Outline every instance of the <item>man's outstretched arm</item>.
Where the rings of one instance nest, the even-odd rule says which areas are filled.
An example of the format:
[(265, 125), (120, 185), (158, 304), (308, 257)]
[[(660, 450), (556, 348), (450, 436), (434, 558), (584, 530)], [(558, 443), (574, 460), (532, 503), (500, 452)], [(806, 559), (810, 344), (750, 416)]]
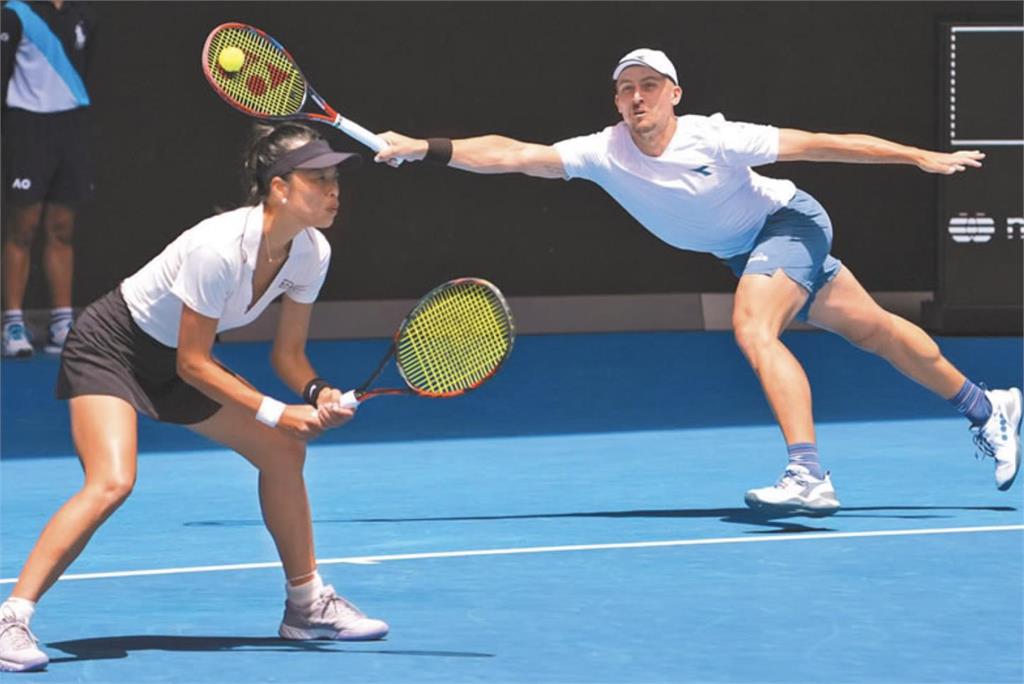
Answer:
[(930, 151), (904, 145), (869, 135), (816, 133), (793, 129), (780, 129), (780, 137), (778, 161), (819, 161), (830, 162), (912, 164), (927, 172), (949, 175), (963, 171), (968, 167), (980, 167), (984, 154), (976, 150), (949, 153)]
[[(565, 174), (560, 155), (554, 147), (518, 141), (510, 138), (494, 135), (452, 141), (452, 154), (448, 166), (480, 174), (519, 173), (542, 178), (564, 178)], [(427, 155), (428, 141), (410, 138), (390, 131), (380, 135), (390, 145), (376, 155), (375, 160), (379, 162), (393, 163), (399, 161), (420, 161)]]

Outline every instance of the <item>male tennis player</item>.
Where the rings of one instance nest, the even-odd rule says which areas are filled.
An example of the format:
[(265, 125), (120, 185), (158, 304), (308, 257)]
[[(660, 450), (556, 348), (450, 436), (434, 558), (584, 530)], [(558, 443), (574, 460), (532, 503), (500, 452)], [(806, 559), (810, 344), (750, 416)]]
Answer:
[(790, 461), (776, 485), (747, 491), (745, 499), (750, 508), (827, 516), (841, 507), (828, 473), (821, 466), (816, 445), (809, 384), (801, 365), (780, 341), (780, 334), (795, 317), (840, 335), (852, 343), (885, 358), (901, 372), (952, 403), (970, 421), (978, 454), (994, 458), (996, 486), (1001, 490), (1009, 489), (1020, 467), (1021, 390), (983, 390), (952, 366), (929, 336), (917, 326), (882, 309), (830, 252), (833, 225), (821, 204), (789, 181), (761, 176), (750, 168), (780, 161), (811, 161), (912, 164), (926, 172), (950, 175), (980, 165), (984, 155), (976, 150), (947, 153), (922, 150), (866, 135), (817, 133), (727, 121), (722, 116), (674, 115), (682, 93), (674, 65), (662, 51), (641, 48), (626, 54), (613, 69), (614, 101), (622, 121), (595, 134), (564, 140), (548, 147), (493, 135), (452, 141), (445, 139), (416, 140), (389, 131), (381, 135), (390, 145), (375, 157), (381, 162), (426, 160), (477, 173), (520, 173), (550, 179), (583, 178), (597, 183), (653, 234), (676, 248), (710, 253), (727, 262), (739, 279), (734, 301), (733, 324), (736, 341), (756, 373), (785, 438)]
[[(317, 376), (305, 352), (312, 309), (328, 271), (332, 248), (320, 231), (333, 225), (339, 209), (339, 169), (360, 161), (356, 155), (335, 152), (315, 130), (296, 122), (261, 128), (247, 150), (245, 171), (249, 192), (245, 206), (206, 219), (182, 233), (144, 267), (85, 309), (65, 340), (57, 382), (57, 397), (69, 400), (72, 436), (84, 473), (84, 484), (49, 520), (25, 563), (11, 594), (0, 606), (0, 673), (43, 670), (49, 661), (28, 627), (38, 601), (82, 551), (95, 531), (130, 495), (136, 478), (138, 414), (181, 426), (238, 452), (259, 470), (258, 491), (263, 520), (276, 545), (285, 575), (285, 613), (277, 633), (286, 640), (369, 640), (383, 638), (390, 627), (383, 621), (370, 618), (324, 583), (316, 564), (310, 506), (303, 475), (307, 441), (352, 419), (352, 410), (340, 407), (341, 392)], [(290, 406), (264, 395), (213, 358), (215, 334), (250, 323), (280, 297), (280, 317), (270, 358), (278, 377), (307, 401)]]

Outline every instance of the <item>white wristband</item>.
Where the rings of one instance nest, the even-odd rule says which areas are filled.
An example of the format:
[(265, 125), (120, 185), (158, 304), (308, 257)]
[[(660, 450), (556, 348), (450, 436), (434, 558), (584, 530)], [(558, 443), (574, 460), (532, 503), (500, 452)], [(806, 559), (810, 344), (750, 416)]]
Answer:
[(286, 407), (284, 403), (272, 398), (268, 396), (264, 396), (256, 415), (256, 420), (270, 427), (276, 427), (280, 418)]

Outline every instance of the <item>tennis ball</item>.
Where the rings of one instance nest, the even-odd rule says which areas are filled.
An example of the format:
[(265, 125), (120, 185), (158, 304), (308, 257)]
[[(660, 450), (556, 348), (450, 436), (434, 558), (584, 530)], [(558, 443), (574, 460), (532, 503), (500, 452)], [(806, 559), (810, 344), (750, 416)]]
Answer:
[(233, 46), (229, 46), (220, 51), (218, 58), (218, 62), (221, 68), (226, 72), (233, 73), (239, 71), (243, 65), (245, 58), (244, 52), (240, 49)]

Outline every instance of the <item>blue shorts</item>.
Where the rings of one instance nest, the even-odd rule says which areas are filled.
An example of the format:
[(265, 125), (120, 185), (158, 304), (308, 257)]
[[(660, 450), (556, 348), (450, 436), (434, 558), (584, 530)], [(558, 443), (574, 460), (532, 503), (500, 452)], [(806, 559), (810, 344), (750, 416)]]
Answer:
[(790, 279), (808, 290), (809, 297), (795, 318), (805, 321), (816, 294), (837, 275), (842, 265), (840, 261), (829, 254), (833, 232), (831, 221), (826, 211), (811, 195), (798, 189), (794, 196), (786, 206), (769, 215), (758, 235), (751, 252), (734, 256), (725, 260), (736, 276), (756, 274), (771, 275), (781, 268)]

